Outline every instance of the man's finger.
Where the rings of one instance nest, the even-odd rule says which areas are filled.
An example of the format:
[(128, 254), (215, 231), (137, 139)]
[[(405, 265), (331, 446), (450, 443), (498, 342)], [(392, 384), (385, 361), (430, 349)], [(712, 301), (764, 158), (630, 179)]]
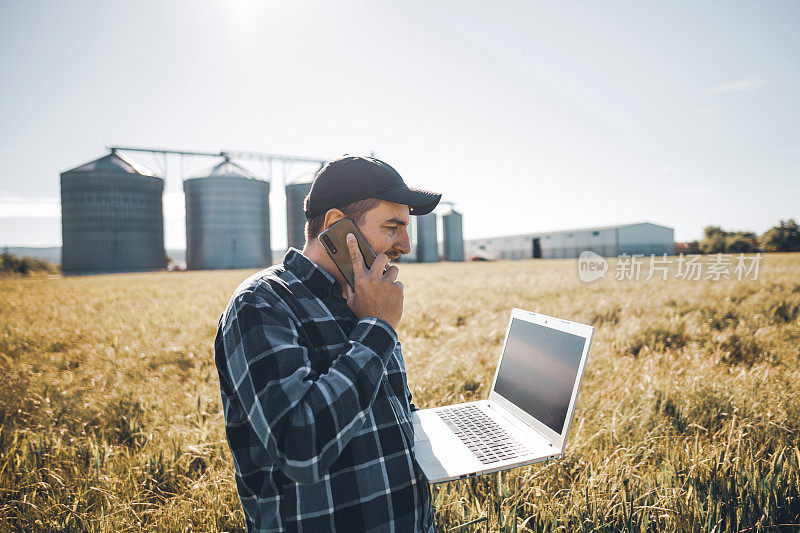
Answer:
[(346, 300), (348, 304), (352, 304), (355, 293), (354, 289), (348, 284), (345, 285)]
[(348, 233), (346, 239), (354, 272), (357, 276), (367, 270), (364, 261), (363, 256), (360, 251), (356, 237), (352, 233)]
[(382, 276), (389, 262), (388, 256), (383, 253), (377, 255), (370, 270), (372, 271), (374, 276), (378, 277)]
[(395, 281), (393, 284), (399, 287), (402, 293), (404, 290), (404, 286), (402, 282), (400, 281)]
[(384, 274), (384, 278), (391, 283), (395, 282), (399, 274), (399, 270), (397, 266), (393, 265), (389, 265), (386, 270)]

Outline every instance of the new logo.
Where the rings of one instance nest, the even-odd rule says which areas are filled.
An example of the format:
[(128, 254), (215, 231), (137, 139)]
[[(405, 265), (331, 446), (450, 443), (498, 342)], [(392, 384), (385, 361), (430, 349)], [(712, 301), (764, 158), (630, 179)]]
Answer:
[(603, 257), (592, 251), (582, 251), (579, 257), (578, 266), (578, 271), (579, 277), (584, 283), (589, 283), (605, 277), (608, 267), (608, 263)]

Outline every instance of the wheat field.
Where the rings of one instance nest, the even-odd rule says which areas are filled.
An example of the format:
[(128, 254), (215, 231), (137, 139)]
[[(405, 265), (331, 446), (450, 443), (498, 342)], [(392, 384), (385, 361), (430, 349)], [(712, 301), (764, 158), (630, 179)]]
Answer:
[[(800, 531), (800, 254), (765, 255), (757, 280), (683, 280), (617, 281), (611, 276), (589, 285), (578, 280), (575, 260), (532, 260), (453, 264), (402, 264), (400, 278), (406, 286), (405, 313), (399, 329), (415, 404), (421, 407), (487, 397), (511, 307), (520, 307), (597, 326), (565, 458), (489, 476), (434, 486), (437, 527), (443, 531), (463, 525), (462, 531)], [(233, 468), (224, 433), (212, 344), (217, 320), (233, 290), (251, 271), (215, 271), (0, 279), (0, 531), (242, 531), (245, 527), (233, 480)]]

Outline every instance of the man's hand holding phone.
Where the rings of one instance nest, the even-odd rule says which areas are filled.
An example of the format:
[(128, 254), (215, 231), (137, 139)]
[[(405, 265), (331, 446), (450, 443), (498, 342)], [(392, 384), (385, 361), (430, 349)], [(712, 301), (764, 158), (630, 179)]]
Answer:
[(359, 320), (369, 316), (383, 319), (396, 330), (402, 317), (403, 308), (404, 290), (403, 284), (396, 280), (400, 270), (394, 265), (389, 265), (388, 255), (382, 253), (377, 255), (371, 268), (367, 269), (356, 239), (352, 232), (346, 237), (354, 274), (355, 290), (349, 284), (345, 287), (348, 305)]

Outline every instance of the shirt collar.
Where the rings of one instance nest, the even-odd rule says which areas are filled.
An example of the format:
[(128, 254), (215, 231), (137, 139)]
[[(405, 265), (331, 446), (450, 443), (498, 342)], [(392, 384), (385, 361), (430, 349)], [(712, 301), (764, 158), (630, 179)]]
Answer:
[(301, 253), (299, 250), (290, 247), (283, 259), (283, 263), (286, 269), (290, 271), (317, 296), (324, 296), (332, 294), (337, 295), (341, 297), (342, 288), (338, 281), (330, 274)]

